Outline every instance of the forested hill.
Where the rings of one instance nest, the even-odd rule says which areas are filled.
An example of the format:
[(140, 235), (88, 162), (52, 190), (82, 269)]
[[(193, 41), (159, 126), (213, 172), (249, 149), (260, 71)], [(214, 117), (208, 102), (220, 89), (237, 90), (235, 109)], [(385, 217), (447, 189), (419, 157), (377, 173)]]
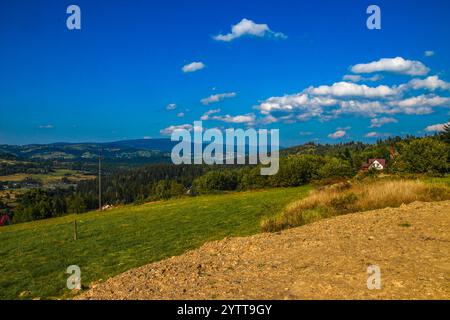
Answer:
[(35, 144), (19, 146), (17, 145), (0, 145), (0, 158), (4, 159), (19, 160), (42, 161), (51, 161), (55, 160), (68, 162), (75, 161), (96, 161), (100, 153), (104, 159), (109, 162), (153, 163), (158, 162), (168, 162), (170, 159), (170, 152), (175, 143), (167, 139), (140, 139), (138, 140), (127, 140), (114, 142), (100, 143), (63, 143), (41, 144)]

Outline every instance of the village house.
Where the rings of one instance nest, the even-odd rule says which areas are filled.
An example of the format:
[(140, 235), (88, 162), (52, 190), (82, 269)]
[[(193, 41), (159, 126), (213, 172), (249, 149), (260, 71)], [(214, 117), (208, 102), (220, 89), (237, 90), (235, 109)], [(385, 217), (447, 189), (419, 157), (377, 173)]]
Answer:
[(377, 159), (369, 159), (368, 162), (362, 164), (361, 169), (362, 171), (366, 171), (374, 169), (374, 170), (378, 170), (380, 171), (385, 169), (386, 167), (386, 160), (384, 159), (379, 158)]

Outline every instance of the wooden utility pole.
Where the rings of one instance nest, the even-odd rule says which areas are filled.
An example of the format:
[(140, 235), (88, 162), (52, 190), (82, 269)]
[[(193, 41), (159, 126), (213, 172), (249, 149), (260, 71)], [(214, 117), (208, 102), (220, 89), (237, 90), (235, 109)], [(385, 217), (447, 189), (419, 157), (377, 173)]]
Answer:
[(100, 153), (99, 160), (99, 171), (98, 176), (99, 188), (98, 193), (99, 191), (99, 209), (101, 212), (102, 208), (102, 200), (101, 183), (101, 155)]
[(74, 220), (74, 225), (73, 223), (74, 231), (73, 229), (74, 233), (73, 235), (74, 237), (75, 242), (77, 239), (77, 222), (78, 221)]

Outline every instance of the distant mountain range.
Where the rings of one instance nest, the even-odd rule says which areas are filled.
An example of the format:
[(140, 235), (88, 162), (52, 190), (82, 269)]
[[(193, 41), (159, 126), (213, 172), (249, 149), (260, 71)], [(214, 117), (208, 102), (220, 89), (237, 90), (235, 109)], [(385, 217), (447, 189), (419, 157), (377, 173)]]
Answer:
[(178, 142), (167, 139), (136, 139), (102, 143), (89, 142), (85, 143), (67, 143), (63, 142), (46, 144), (14, 145), (0, 145), (0, 159), (5, 159), (27, 161), (48, 161), (71, 162), (96, 162), (100, 154), (105, 161), (112, 163), (133, 163), (137, 164), (142, 163), (169, 162), (171, 150)]
[(111, 147), (127, 148), (131, 148), (143, 150), (148, 150), (164, 152), (171, 152), (172, 148), (178, 143), (176, 141), (172, 141), (169, 139), (137, 139), (133, 140), (125, 140), (113, 142), (105, 143), (101, 144), (104, 146)]
[(165, 162), (170, 159), (170, 151), (176, 143), (168, 139), (140, 139), (138, 140), (130, 140), (102, 143), (63, 143), (39, 144), (21, 145), (0, 145), (0, 157), (6, 159), (10, 159), (38, 161), (79, 161), (96, 160), (100, 154), (105, 160), (121, 162), (135, 161), (140, 162), (151, 162), (160, 161)]

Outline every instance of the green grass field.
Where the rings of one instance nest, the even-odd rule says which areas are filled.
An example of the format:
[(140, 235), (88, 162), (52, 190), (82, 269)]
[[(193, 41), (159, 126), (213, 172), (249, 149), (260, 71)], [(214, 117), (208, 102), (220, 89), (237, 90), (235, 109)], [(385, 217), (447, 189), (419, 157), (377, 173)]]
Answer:
[[(260, 222), (263, 218), (273, 216), (280, 212), (287, 203), (306, 195), (311, 187), (306, 186), (297, 188), (276, 189), (185, 198), (134, 206), (126, 206), (105, 212), (92, 212), (80, 215), (70, 215), (58, 218), (15, 225), (0, 228), (0, 299), (10, 299), (53, 298), (70, 297), (69, 291), (66, 287), (66, 270), (69, 265), (78, 265), (81, 269), (82, 284), (86, 286), (93, 281), (103, 280), (132, 268), (179, 254), (213, 240), (218, 240), (228, 236), (246, 236), (260, 232)], [(73, 241), (73, 222), (76, 218), (78, 222), (78, 241)]]
[(37, 180), (45, 184), (54, 183), (58, 181), (62, 178), (66, 176), (66, 177), (76, 181), (87, 179), (92, 179), (96, 177), (92, 175), (87, 175), (75, 170), (65, 169), (56, 169), (46, 174), (34, 174), (18, 173), (4, 176), (0, 176), (0, 181), (5, 182), (17, 182), (22, 181), (27, 178), (30, 178), (34, 180)]

